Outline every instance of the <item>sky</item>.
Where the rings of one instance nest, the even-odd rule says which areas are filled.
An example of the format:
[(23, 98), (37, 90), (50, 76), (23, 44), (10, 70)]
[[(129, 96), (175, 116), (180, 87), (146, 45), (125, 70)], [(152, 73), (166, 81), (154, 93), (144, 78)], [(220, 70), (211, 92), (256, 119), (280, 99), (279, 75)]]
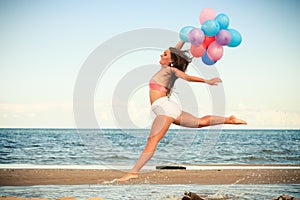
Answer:
[[(224, 88), (226, 111), (226, 116), (233, 114), (246, 120), (250, 124), (244, 128), (300, 129), (300, 87), (298, 55), (300, 51), (300, 29), (298, 25), (300, 17), (298, 10), (300, 3), (296, 0), (283, 0), (221, 1), (217, 0), (157, 1), (130, 1), (112, 0), (108, 1), (78, 0), (71, 1), (67, 0), (0, 0), (0, 127), (6, 128), (76, 128), (73, 105), (75, 84), (84, 64), (91, 54), (102, 44), (114, 37), (130, 31), (148, 28), (162, 29), (177, 32), (183, 27), (189, 25), (200, 27), (199, 16), (202, 9), (209, 7), (215, 9), (217, 13), (224, 13), (230, 17), (230, 28), (234, 28), (241, 33), (243, 40), (240, 46), (234, 48), (224, 47), (224, 56), (211, 68), (217, 71), (223, 82), (220, 87)], [(94, 99), (95, 114), (100, 127), (107, 128), (120, 128), (112, 110), (112, 100), (113, 92), (121, 79), (134, 69), (147, 64), (158, 64), (160, 51), (156, 50), (144, 49), (124, 55), (113, 61), (104, 74), (99, 78)], [(132, 122), (141, 128), (149, 127), (153, 118), (150, 109), (147, 86), (143, 85), (131, 95), (130, 100), (126, 105)], [(190, 83), (199, 104), (196, 110), (199, 116), (211, 114), (212, 110), (211, 98), (208, 87), (204, 84)], [(191, 66), (187, 73), (200, 76), (196, 68)], [(178, 42), (174, 40), (170, 47)]]

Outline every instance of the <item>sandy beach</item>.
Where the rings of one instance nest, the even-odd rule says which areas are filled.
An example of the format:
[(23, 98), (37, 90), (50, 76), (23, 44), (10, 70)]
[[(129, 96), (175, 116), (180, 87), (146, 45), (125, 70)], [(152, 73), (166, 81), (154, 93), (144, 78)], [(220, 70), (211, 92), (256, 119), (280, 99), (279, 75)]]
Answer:
[[(49, 200), (46, 198), (26, 198), (11, 196), (7, 197), (9, 196), (2, 196), (1, 195), (0, 200)], [(73, 197), (63, 197), (55, 199), (56, 200), (77, 200), (77, 198)], [(86, 200), (104, 200), (103, 198), (93, 197), (88, 199)]]
[[(103, 185), (107, 184), (116, 185), (121, 184), (126, 185), (149, 184), (164, 184), (168, 185), (177, 184), (193, 184), (214, 185), (247, 184), (300, 184), (300, 165), (235, 165), (206, 165), (204, 166), (189, 166), (186, 170), (152, 169), (142, 170), (138, 179), (131, 180), (125, 183), (118, 183), (115, 179), (123, 176), (127, 172), (126, 170), (104, 169), (76, 169), (72, 168), (54, 169), (37, 169), (30, 168), (25, 169), (3, 168), (0, 169), (0, 186), (15, 186), (54, 185), (83, 185), (98, 184)], [(1, 196), (0, 200), (48, 200), (41, 198), (26, 198), (11, 196)], [(77, 200), (76, 197), (68, 196), (70, 197), (61, 197), (54, 200)], [(87, 200), (102, 200), (107, 198), (97, 197), (87, 198)]]
[(282, 168), (274, 169), (263, 166), (259, 169), (252, 169), (242, 166), (243, 167), (227, 166), (225, 169), (224, 166), (212, 166), (204, 169), (192, 170), (142, 170), (138, 179), (131, 180), (125, 183), (117, 183), (114, 179), (122, 177), (127, 172), (123, 170), (101, 169), (0, 169), (0, 186), (19, 186), (42, 185), (70, 185), (93, 184), (107, 184), (111, 183), (116, 184), (235, 184), (300, 184), (300, 168), (292, 169), (287, 166), (282, 166)]

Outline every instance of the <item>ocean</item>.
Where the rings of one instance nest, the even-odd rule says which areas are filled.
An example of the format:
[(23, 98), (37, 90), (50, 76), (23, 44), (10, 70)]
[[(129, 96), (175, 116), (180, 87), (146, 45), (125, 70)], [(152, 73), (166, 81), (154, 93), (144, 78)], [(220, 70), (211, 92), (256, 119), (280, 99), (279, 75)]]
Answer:
[[(0, 129), (0, 164), (35, 164), (42, 165), (65, 164), (72, 164), (81, 165), (85, 164), (108, 165), (130, 165), (134, 164), (144, 147), (150, 130), (142, 129), (128, 129), (124, 130), (116, 129), (103, 129), (99, 130), (93, 129), (80, 130), (74, 129)], [(153, 158), (148, 165), (165, 164), (276, 164), (300, 164), (300, 130), (208, 130), (186, 129), (171, 129), (161, 141)]]
[[(28, 165), (97, 165), (111, 169), (117, 166), (123, 166), (128, 169), (134, 164), (144, 147), (149, 133), (148, 129), (16, 129), (2, 128), (0, 132), (0, 166), (15, 165), (22, 167)], [(300, 164), (300, 130), (241, 130), (195, 129), (171, 129), (161, 141), (154, 156), (146, 167), (160, 165), (189, 165), (224, 164)], [(201, 194), (214, 195), (220, 194), (224, 199), (270, 199), (285, 193), (300, 197), (300, 185), (296, 184), (276, 185), (235, 185), (220, 185), (216, 186), (208, 185), (146, 185), (125, 185), (121, 186), (113, 185), (90, 185), (68, 186), (10, 186), (0, 187), (0, 195), (5, 196), (9, 195), (29, 197), (57, 198), (63, 196), (74, 196), (78, 198), (84, 198), (88, 196), (96, 196), (108, 199), (175, 199), (181, 196), (185, 190), (190, 190)]]

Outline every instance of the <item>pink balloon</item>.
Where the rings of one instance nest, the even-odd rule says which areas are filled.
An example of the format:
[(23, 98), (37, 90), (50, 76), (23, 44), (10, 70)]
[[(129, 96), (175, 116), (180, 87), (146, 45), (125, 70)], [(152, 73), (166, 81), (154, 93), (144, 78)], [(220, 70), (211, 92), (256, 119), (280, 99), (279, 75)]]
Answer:
[(198, 46), (192, 45), (191, 44), (190, 50), (192, 55), (197, 58), (201, 57), (204, 53), (205, 53), (206, 49), (203, 44), (202, 44)]
[(200, 24), (202, 24), (207, 20), (214, 20), (216, 17), (216, 11), (214, 9), (210, 8), (206, 8), (204, 9), (200, 12), (200, 16), (199, 18), (200, 20)]
[(230, 43), (232, 37), (231, 36), (230, 32), (227, 30), (224, 29), (220, 30), (218, 34), (216, 36), (216, 42), (221, 45), (226, 45)]
[(221, 59), (221, 58), (223, 55), (223, 46), (222, 46), (215, 41), (211, 43), (208, 48), (207, 51), (208, 56), (211, 60), (216, 61), (220, 59)]

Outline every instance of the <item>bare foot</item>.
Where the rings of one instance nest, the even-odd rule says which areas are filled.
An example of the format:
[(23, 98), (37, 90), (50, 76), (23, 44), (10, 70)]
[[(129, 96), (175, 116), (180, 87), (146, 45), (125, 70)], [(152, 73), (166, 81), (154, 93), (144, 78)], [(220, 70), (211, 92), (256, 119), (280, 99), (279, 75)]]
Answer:
[(243, 120), (237, 118), (233, 115), (229, 117), (230, 120), (232, 124), (242, 124), (247, 125), (247, 122)]
[(127, 174), (121, 178), (117, 180), (120, 182), (125, 182), (131, 179), (135, 179), (138, 178), (138, 173), (129, 173)]

